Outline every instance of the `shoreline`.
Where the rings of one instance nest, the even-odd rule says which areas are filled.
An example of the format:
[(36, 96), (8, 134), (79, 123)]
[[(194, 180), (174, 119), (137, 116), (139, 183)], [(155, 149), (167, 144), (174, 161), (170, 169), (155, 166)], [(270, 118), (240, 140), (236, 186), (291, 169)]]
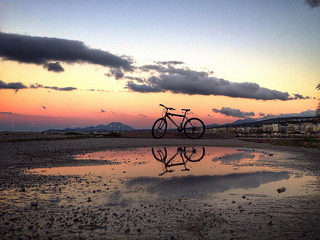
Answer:
[[(283, 166), (295, 169), (311, 176), (320, 176), (320, 150), (300, 147), (291, 147), (244, 141), (237, 139), (163, 139), (141, 138), (89, 138), (85, 139), (41, 140), (6, 142), (0, 141), (0, 178), (1, 202), (0, 239), (22, 238), (85, 239), (228, 239), (234, 238), (239, 239), (317, 239), (320, 226), (320, 188), (316, 193), (299, 196), (281, 197), (238, 195), (230, 195), (223, 204), (219, 203), (213, 204), (203, 200), (199, 202), (187, 197), (170, 199), (141, 199), (137, 201), (118, 201), (118, 193), (116, 189), (103, 190), (104, 186), (100, 178), (89, 175), (79, 176), (53, 176), (26, 174), (24, 170), (41, 167), (82, 166), (89, 166), (97, 163), (93, 161), (84, 161), (74, 160), (73, 155), (108, 150), (124, 150), (144, 147), (163, 146), (186, 146), (223, 147), (271, 150), (275, 152), (288, 153), (289, 159), (281, 162)], [(115, 202), (108, 204), (99, 204), (95, 202), (100, 194), (110, 197), (116, 197)], [(80, 194), (81, 202), (77, 202), (74, 194)], [(320, 183), (311, 183), (316, 185), (318, 190)]]

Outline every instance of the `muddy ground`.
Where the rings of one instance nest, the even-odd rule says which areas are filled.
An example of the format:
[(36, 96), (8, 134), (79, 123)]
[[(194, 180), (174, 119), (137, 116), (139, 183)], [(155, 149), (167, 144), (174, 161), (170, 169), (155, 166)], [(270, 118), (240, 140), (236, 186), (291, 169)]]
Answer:
[[(198, 140), (178, 139), (109, 138), (65, 139), (49, 140), (34, 136), (14, 135), (9, 136), (0, 135), (0, 239), (320, 239), (320, 177), (320, 151), (312, 149), (283, 147), (259, 143), (246, 142), (234, 139), (202, 139)], [(227, 198), (223, 204), (195, 200), (187, 197), (167, 199), (152, 198), (146, 199), (142, 197), (134, 201), (129, 199), (118, 201), (117, 192), (97, 177), (88, 175), (82, 176), (50, 176), (34, 174), (26, 174), (26, 170), (35, 168), (88, 165), (97, 164), (97, 161), (87, 161), (75, 160), (73, 155), (113, 149), (119, 150), (131, 148), (161, 146), (214, 146), (237, 147), (252, 149), (266, 149), (274, 151), (287, 153), (292, 157), (280, 162), (266, 162), (296, 169), (308, 175), (317, 177), (315, 182), (311, 183), (317, 190), (305, 195), (282, 197), (234, 195)], [(102, 193), (114, 197), (114, 201), (104, 204), (96, 200)], [(77, 189), (77, 196), (73, 192), (69, 189)]]

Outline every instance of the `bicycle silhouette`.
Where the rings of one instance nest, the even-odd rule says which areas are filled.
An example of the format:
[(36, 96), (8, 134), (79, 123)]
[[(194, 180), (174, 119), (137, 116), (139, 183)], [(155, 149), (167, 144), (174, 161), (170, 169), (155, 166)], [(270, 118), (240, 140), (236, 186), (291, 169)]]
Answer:
[[(194, 139), (200, 138), (204, 133), (205, 131), (205, 126), (203, 122), (198, 118), (187, 118), (187, 113), (191, 110), (189, 109), (180, 109), (185, 112), (183, 113), (185, 114), (174, 114), (169, 112), (169, 111), (173, 111), (176, 109), (169, 107), (167, 107), (162, 104), (158, 104), (164, 108), (163, 117), (160, 118), (155, 121), (152, 128), (152, 136), (155, 138), (159, 138), (163, 137), (167, 130), (167, 119), (168, 119), (177, 127), (177, 131), (180, 132), (184, 131), (185, 135), (189, 138)], [(182, 119), (180, 124), (179, 125), (171, 118), (173, 117), (181, 117)]]
[[(163, 172), (158, 175), (161, 176), (168, 172), (174, 172), (174, 170), (170, 169), (169, 168), (177, 166), (182, 166), (183, 164), (184, 168), (180, 170), (182, 171), (187, 171), (191, 170), (187, 168), (186, 164), (188, 161), (193, 162), (197, 162), (201, 160), (204, 157), (205, 153), (205, 148), (203, 147), (178, 147), (176, 153), (169, 159), (167, 159), (167, 151), (166, 147), (159, 147), (155, 148), (152, 148), (152, 153), (155, 159), (160, 162), (163, 163)], [(182, 161), (183, 162), (173, 162), (173, 160), (179, 155)]]

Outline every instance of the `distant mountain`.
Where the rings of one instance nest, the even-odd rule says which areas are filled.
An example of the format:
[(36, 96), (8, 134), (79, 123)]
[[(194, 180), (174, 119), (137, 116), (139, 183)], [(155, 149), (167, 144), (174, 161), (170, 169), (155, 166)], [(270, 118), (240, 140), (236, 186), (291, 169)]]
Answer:
[(214, 124), (206, 125), (206, 128), (215, 128), (221, 126), (221, 124), (220, 124), (212, 123)]
[(245, 119), (239, 119), (232, 123), (230, 124), (246, 124), (255, 122), (260, 121), (261, 121), (261, 119), (247, 118)]
[[(267, 118), (261, 118), (253, 119), (255, 118), (240, 119), (235, 121), (235, 122), (219, 125), (217, 126), (207, 125), (207, 127), (239, 127), (256, 126), (260, 126), (268, 124), (272, 124), (276, 123), (281, 124), (297, 124), (305, 122), (313, 123), (317, 123), (317, 119), (316, 117), (308, 116), (304, 117), (298, 116), (300, 117), (287, 117)], [(212, 124), (215, 125), (217, 124)]]
[[(69, 132), (73, 131), (80, 132), (112, 132), (131, 131), (136, 130), (132, 127), (119, 122), (112, 122), (107, 125), (105, 125), (101, 124), (96, 126), (92, 126), (81, 128), (68, 128), (61, 130), (54, 130), (56, 131)], [(49, 129), (48, 131), (50, 131)]]
[(280, 123), (282, 124), (289, 123), (306, 122), (310, 122), (314, 123), (317, 122), (316, 117), (315, 119), (316, 114), (316, 110), (309, 110), (299, 113), (284, 114), (274, 115), (268, 115), (264, 117), (260, 118), (251, 118), (239, 119), (231, 123), (229, 123), (218, 125), (220, 124), (215, 124), (207, 125), (207, 127), (223, 127), (230, 126), (234, 127), (247, 126), (260, 126), (264, 124)]
[(258, 119), (251, 118), (247, 118), (245, 119), (239, 119), (231, 123), (222, 124), (218, 124), (214, 123), (209, 125), (206, 125), (206, 128), (215, 128), (220, 127), (233, 126), (246, 125), (252, 123), (258, 122), (262, 120), (260, 118)]

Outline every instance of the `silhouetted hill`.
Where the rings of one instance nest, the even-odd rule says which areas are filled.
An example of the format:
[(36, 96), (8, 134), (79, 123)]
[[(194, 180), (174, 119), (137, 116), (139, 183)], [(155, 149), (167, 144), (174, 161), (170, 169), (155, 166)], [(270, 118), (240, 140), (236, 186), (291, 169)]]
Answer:
[(231, 123), (220, 125), (220, 127), (246, 127), (251, 126), (258, 127), (263, 125), (272, 124), (276, 124), (276, 123), (284, 125), (287, 124), (291, 124), (308, 123), (312, 123), (316, 124), (317, 122), (317, 118), (315, 117), (282, 117), (280, 118), (260, 119), (255, 119), (251, 118), (245, 119), (241, 119)]
[(212, 123), (214, 124), (206, 125), (206, 128), (213, 128), (221, 126), (220, 124)]
[[(126, 125), (120, 122), (112, 122), (107, 125), (105, 125), (101, 124), (96, 126), (92, 126), (81, 128), (66, 128), (62, 130), (55, 130), (53, 131), (69, 132), (73, 131), (78, 132), (116, 132), (127, 131), (131, 131), (135, 130), (133, 127)], [(48, 131), (50, 131), (49, 129)]]
[(233, 124), (237, 125), (238, 124), (249, 124), (254, 122), (261, 121), (261, 119), (257, 120), (258, 119), (249, 118), (245, 118), (247, 119), (239, 119), (232, 123)]

